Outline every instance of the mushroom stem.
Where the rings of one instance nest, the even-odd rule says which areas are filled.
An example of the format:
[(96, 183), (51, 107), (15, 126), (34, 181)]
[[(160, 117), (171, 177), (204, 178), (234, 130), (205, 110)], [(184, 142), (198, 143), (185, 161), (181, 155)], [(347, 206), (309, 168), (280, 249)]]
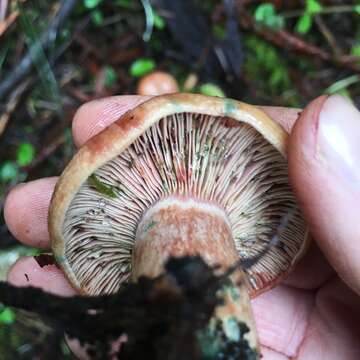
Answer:
[[(200, 255), (210, 266), (218, 266), (220, 272), (224, 271), (238, 260), (238, 253), (235, 246), (230, 225), (223, 210), (209, 203), (200, 202), (192, 199), (166, 198), (148, 210), (138, 227), (133, 255), (132, 274), (134, 281), (141, 276), (155, 277), (164, 272), (164, 264), (170, 257), (191, 256)], [(206, 359), (215, 359), (223, 351), (224, 341), (237, 342), (243, 337), (245, 324), (249, 330), (244, 337), (254, 354), (259, 354), (257, 335), (250, 304), (246, 281), (244, 273), (239, 269), (219, 292), (223, 301), (216, 309), (213, 317), (207, 327), (199, 337), (199, 344)]]

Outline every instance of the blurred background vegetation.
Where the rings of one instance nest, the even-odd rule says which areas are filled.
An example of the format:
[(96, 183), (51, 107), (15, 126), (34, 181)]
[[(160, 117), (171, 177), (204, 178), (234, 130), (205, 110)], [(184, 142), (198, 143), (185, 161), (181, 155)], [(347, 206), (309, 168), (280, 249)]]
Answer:
[[(280, 0), (266, 1), (244, 0), (55, 0), (0, 0), (0, 201), (2, 209), (6, 194), (15, 184), (47, 176), (59, 175), (75, 151), (71, 136), (71, 121), (76, 110), (82, 103), (105, 96), (140, 93), (139, 81), (154, 71), (162, 71), (175, 78), (175, 86), (181, 91), (231, 97), (254, 104), (302, 107), (315, 97), (324, 93), (339, 93), (348, 97), (360, 107), (360, 2), (336, 0)], [(23, 313), (0, 307), (0, 359), (34, 358), (47, 335), (47, 329), (35, 318)], [(1, 216), (0, 223), (0, 271), (2, 280), (8, 268), (21, 254), (35, 255), (38, 251), (19, 245), (8, 231)], [(70, 353), (64, 345), (58, 358), (71, 358)]]

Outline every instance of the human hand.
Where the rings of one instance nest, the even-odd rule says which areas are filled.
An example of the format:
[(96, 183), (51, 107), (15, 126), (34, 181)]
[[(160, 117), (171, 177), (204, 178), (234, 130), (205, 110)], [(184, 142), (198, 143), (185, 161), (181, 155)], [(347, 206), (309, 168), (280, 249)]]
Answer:
[[(342, 98), (336, 96), (330, 98), (322, 97), (311, 103), (296, 122), (289, 140), (289, 171), (297, 198), (310, 225), (316, 241), (292, 274), (283, 284), (253, 300), (254, 310), (265, 360), (305, 359), (341, 359), (348, 360), (360, 358), (360, 310), (360, 243), (355, 243), (360, 233), (360, 224), (356, 221), (360, 206), (360, 143), (356, 137), (360, 135), (360, 113)], [(49, 237), (47, 227), (47, 214), (50, 200), (57, 178), (48, 178), (34, 181), (17, 187), (9, 194), (5, 206), (5, 218), (11, 232), (21, 241), (34, 247), (49, 248)], [(144, 97), (119, 96), (87, 103), (78, 110), (73, 122), (73, 134), (75, 143), (79, 146), (113, 122), (129, 109), (144, 101)], [(41, 268), (31, 256), (19, 260), (9, 272), (8, 280), (19, 286), (30, 285), (40, 287), (47, 291), (64, 295), (74, 295), (75, 291), (56, 266), (50, 265)], [(262, 108), (289, 132), (298, 116), (298, 111), (278, 108)], [(332, 266), (325, 259), (317, 245), (325, 252)]]

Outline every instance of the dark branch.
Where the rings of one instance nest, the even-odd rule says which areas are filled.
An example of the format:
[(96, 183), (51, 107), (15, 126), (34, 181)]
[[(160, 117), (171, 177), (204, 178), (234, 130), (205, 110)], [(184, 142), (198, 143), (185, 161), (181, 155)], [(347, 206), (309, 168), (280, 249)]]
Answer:
[(328, 63), (332, 63), (333, 65), (351, 70), (357, 73), (360, 73), (360, 66), (349, 56), (336, 56), (328, 52), (313, 44), (307, 42), (301, 38), (285, 30), (279, 29), (274, 29), (258, 24), (248, 12), (243, 7), (239, 6), (239, 13), (240, 23), (243, 28), (253, 31), (256, 34), (274, 45), (283, 49), (286, 48), (312, 58), (315, 58)]
[[(121, 359), (189, 359), (199, 359), (196, 333), (205, 327), (213, 313), (215, 308), (222, 301), (215, 295), (219, 287), (214, 286), (208, 291), (203, 285), (217, 283), (217, 278), (210, 268), (199, 257), (171, 259), (166, 266), (167, 273), (154, 279), (140, 278), (137, 283), (126, 284), (117, 294), (94, 297), (76, 296), (67, 298), (47, 293), (33, 287), (19, 288), (0, 281), (0, 302), (4, 305), (32, 312), (38, 315), (59, 334), (66, 333), (69, 337), (78, 339), (81, 344), (88, 344), (90, 352), (96, 352), (95, 359), (104, 359), (111, 349), (111, 343), (116, 340), (122, 335), (126, 334), (127, 342), (121, 350)], [(248, 346), (246, 351), (253, 351)]]

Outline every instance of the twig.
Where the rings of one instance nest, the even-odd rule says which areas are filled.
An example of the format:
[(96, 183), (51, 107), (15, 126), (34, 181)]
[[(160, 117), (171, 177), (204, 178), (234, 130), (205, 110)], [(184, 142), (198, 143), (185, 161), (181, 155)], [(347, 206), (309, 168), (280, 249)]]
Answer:
[(251, 30), (269, 42), (281, 48), (287, 48), (313, 58), (315, 57), (323, 61), (331, 63), (337, 66), (352, 70), (357, 73), (360, 73), (360, 66), (355, 62), (353, 58), (346, 56), (337, 57), (322, 49), (312, 44), (307, 42), (301, 38), (292, 34), (285, 30), (274, 29), (258, 24), (244, 8), (239, 6), (240, 23), (243, 28)]
[(28, 87), (30, 83), (31, 79), (27, 79), (17, 87), (12, 93), (7, 103), (4, 111), (0, 116), (0, 138), (3, 133), (9, 121), (11, 115), (15, 109), (18, 103), (21, 96)]
[(32, 68), (34, 59), (38, 54), (40, 49), (46, 50), (55, 40), (58, 32), (65, 22), (78, 2), (78, 0), (63, 0), (61, 7), (53, 20), (37, 42), (33, 44), (20, 62), (13, 71), (12, 70), (6, 79), (0, 83), (0, 99), (2, 98), (29, 73)]
[(94, 56), (98, 59), (101, 58), (101, 55), (98, 48), (95, 44), (93, 44), (80, 32), (74, 36), (74, 40), (80, 44), (85, 50), (88, 53)]
[(9, 15), (4, 21), (0, 20), (0, 36), (2, 36), (4, 32), (8, 29), (17, 18), (19, 14), (19, 12), (17, 11), (15, 11)]
[(334, 36), (322, 18), (321, 15), (318, 14), (314, 16), (314, 18), (315, 22), (321, 33), (332, 49), (334, 54), (338, 57), (342, 55), (342, 51), (338, 45)]
[(66, 136), (63, 131), (63, 133), (56, 137), (49, 145), (42, 148), (38, 155), (37, 156), (27, 168), (25, 168), (26, 172), (30, 172), (37, 168), (40, 165), (45, 161), (58, 149), (66, 142)]
[[(319, 10), (318, 14), (335, 14), (346, 13), (350, 13), (355, 11), (355, 5), (336, 5), (338, 6), (333, 6), (325, 7), (320, 10)], [(293, 11), (289, 11), (281, 13), (279, 15), (285, 18), (292, 18), (301, 16), (304, 14), (304, 10), (291, 10)]]

